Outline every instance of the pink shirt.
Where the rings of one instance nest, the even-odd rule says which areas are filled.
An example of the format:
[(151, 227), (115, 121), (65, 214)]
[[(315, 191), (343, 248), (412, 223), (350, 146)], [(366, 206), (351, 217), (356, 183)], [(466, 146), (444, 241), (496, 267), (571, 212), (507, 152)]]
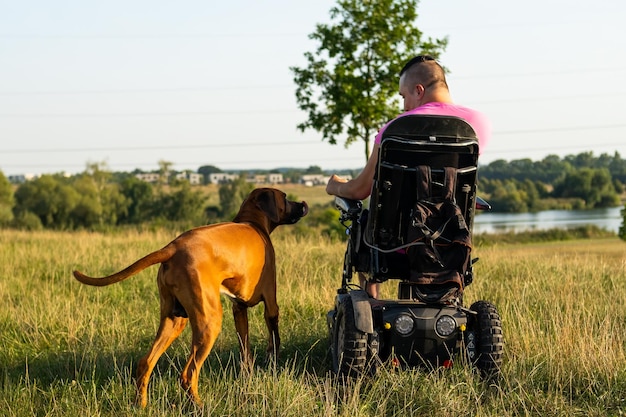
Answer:
[[(463, 119), (469, 123), (477, 134), (480, 153), (486, 147), (491, 135), (491, 126), (489, 121), (483, 113), (457, 104), (437, 102), (430, 102), (411, 110), (401, 114), (396, 119), (403, 116), (417, 114), (425, 114), (449, 116), (455, 116)], [(382, 127), (375, 138), (375, 144), (380, 144), (382, 134), (387, 127), (393, 120)]]

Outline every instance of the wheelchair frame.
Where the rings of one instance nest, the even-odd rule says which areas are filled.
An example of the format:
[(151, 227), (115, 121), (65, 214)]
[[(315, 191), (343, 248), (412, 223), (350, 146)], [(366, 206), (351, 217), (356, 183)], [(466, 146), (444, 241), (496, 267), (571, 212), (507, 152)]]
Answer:
[[(443, 116), (415, 115), (398, 118), (388, 126), (382, 138), (368, 213), (361, 202), (337, 197), (335, 202), (349, 237), (344, 258), (341, 286), (337, 291), (334, 307), (327, 315), (333, 371), (341, 375), (352, 376), (375, 373), (379, 365), (389, 362), (401, 366), (450, 367), (456, 360), (473, 364), (484, 378), (493, 378), (499, 376), (503, 353), (503, 339), (500, 316), (495, 306), (488, 301), (476, 301), (469, 309), (463, 306), (462, 295), (442, 302), (446, 288), (423, 288), (411, 282), (408, 258), (402, 251), (413, 244), (406, 236), (412, 208), (418, 199), (415, 171), (420, 166), (427, 165), (433, 174), (432, 188), (440, 188), (445, 167), (455, 167), (457, 177), (454, 198), (462, 213), (471, 235), (473, 219), (477, 203), (476, 186), (478, 142), (471, 126), (460, 118)], [(382, 282), (392, 279), (399, 279), (397, 300), (374, 300), (361, 288), (351, 282), (354, 272), (366, 272), (372, 282)], [(472, 260), (463, 276), (463, 288), (473, 280)]]

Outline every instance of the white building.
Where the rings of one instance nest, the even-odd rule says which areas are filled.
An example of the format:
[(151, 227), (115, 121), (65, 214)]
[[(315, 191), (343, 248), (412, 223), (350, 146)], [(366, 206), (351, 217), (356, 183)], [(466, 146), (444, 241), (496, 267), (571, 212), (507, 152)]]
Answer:
[(283, 174), (281, 173), (271, 173), (267, 175), (267, 183), (272, 184), (282, 184), (284, 181)]
[(209, 182), (213, 184), (219, 184), (228, 183), (234, 181), (239, 178), (239, 174), (217, 173), (213, 173), (209, 175)]
[(137, 178), (145, 182), (151, 183), (155, 183), (159, 182), (160, 178), (160, 174), (158, 173), (139, 173), (135, 175), (136, 177)]
[(176, 175), (176, 179), (181, 180), (188, 180), (191, 185), (201, 185), (203, 176), (202, 175), (198, 173), (188, 172), (183, 172)]
[(301, 184), (303, 184), (307, 186), (326, 185), (327, 184), (330, 177), (325, 175), (319, 174), (310, 174), (306, 175), (302, 175), (301, 179), (300, 180)]

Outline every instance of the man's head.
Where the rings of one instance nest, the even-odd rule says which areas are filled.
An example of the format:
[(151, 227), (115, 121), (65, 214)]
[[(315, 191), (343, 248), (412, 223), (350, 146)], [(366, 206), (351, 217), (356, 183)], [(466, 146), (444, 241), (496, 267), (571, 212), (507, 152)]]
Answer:
[(400, 72), (399, 91), (404, 100), (404, 110), (409, 111), (426, 103), (435, 101), (450, 102), (450, 98), (444, 70), (434, 58), (428, 55), (420, 55), (413, 58), (407, 62)]

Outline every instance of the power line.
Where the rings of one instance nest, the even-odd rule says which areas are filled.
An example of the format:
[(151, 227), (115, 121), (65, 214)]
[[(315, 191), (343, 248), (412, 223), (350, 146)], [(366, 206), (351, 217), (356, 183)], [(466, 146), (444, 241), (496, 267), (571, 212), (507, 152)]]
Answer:
[(486, 79), (501, 78), (514, 78), (523, 77), (542, 76), (567, 75), (577, 74), (599, 72), (607, 72), (626, 71), (626, 67), (618, 67), (616, 68), (597, 68), (579, 69), (567, 70), (551, 71), (532, 73), (516, 73), (502, 74), (480, 75), (459, 76), (457, 77), (453, 74), (447, 75), (447, 78), (460, 80), (463, 79), (481, 79), (488, 78)]
[[(508, 135), (529, 134), (544, 133), (573, 131), (592, 130), (610, 129), (621, 128), (626, 127), (626, 124), (614, 124), (612, 125), (581, 126), (569, 127), (558, 127), (552, 128), (534, 129), (520, 130), (498, 131), (493, 132), (492, 135)], [(594, 143), (594, 146), (600, 144)], [(620, 144), (624, 144), (621, 141)]]
[[(196, 162), (192, 161), (182, 161), (174, 162), (174, 166), (191, 166), (214, 165), (235, 167), (248, 166), (254, 166), (254, 168), (226, 168), (231, 169), (245, 170), (248, 169), (268, 169), (259, 167), (260, 162), (257, 158), (252, 160), (239, 160), (225, 161), (223, 160), (218, 163), (209, 161)], [(0, 169), (5, 168), (18, 168), (22, 169), (27, 168), (31, 169), (40, 168), (49, 168), (67, 169), (72, 168), (85, 167), (85, 163), (47, 163), (25, 164), (4, 164), (0, 163)], [(492, 161), (497, 155), (518, 154), (522, 151), (527, 154), (539, 152), (552, 152), (563, 153), (563, 147), (534, 147), (536, 148), (513, 149), (509, 149), (501, 151), (489, 151), (488, 155)], [(277, 166), (292, 166), (311, 165), (316, 163), (308, 159), (294, 159), (292, 158), (287, 161), (285, 159), (263, 160), (262, 165), (274, 164)], [(327, 164), (330, 162), (336, 162), (345, 165), (352, 163), (361, 166), (365, 163), (362, 157), (326, 157), (323, 161)], [(568, 152), (571, 154), (574, 149), (578, 149), (582, 150), (587, 149), (592, 152), (601, 148), (609, 146), (617, 146), (622, 145), (621, 141), (616, 143), (602, 143), (593, 145), (594, 150), (590, 149), (588, 145), (582, 145), (574, 147), (568, 147)], [(116, 163), (111, 165), (114, 167), (138, 168), (141, 166), (157, 166), (158, 164), (154, 162), (133, 162), (131, 163)], [(281, 146), (290, 145), (287, 143), (280, 143)], [(212, 145), (207, 147), (213, 148), (216, 146)]]
[[(221, 111), (209, 111), (205, 112), (199, 111), (177, 112), (156, 112), (134, 113), (64, 113), (60, 114), (44, 113), (18, 114), (4, 113), (0, 114), (0, 118), (84, 118), (132, 117), (151, 117), (155, 116), (164, 117), (208, 116), (210, 115), (241, 114), (241, 110)], [(296, 113), (297, 109), (282, 110), (257, 110), (247, 113), (248, 115), (259, 114)]]
[[(181, 92), (228, 91), (258, 89), (274, 89), (293, 88), (293, 84), (282, 84), (280, 85), (216, 86), (199, 86), (172, 88), (121, 89), (99, 90), (31, 91), (0, 91), (0, 96), (23, 95), (73, 95), (96, 94), (118, 94), (141, 93), (158, 93)], [(551, 71), (532, 73), (489, 74), (485, 75), (480, 75), (456, 76), (452, 74), (447, 77), (457, 80), (475, 79), (516, 78), (521, 77), (544, 76), (548, 76), (597, 72), (605, 72), (626, 71), (626, 67), (619, 67), (615, 68), (595, 68), (568, 70)]]
[(119, 151), (123, 152), (132, 151), (158, 150), (189, 149), (206, 149), (247, 147), (258, 146), (262, 147), (273, 146), (286, 146), (301, 145), (320, 144), (319, 140), (305, 140), (307, 141), (271, 142), (224, 143), (220, 144), (188, 145), (178, 145), (158, 146), (148, 145), (144, 146), (126, 147), (90, 148), (58, 148), (36, 149), (24, 149), (4, 150), (0, 151), (4, 154), (31, 153), (53, 153), (76, 152), (115, 152)]
[(494, 100), (474, 101), (475, 104), (494, 104), (507, 103), (530, 102), (537, 103), (546, 101), (565, 100), (593, 99), (619, 96), (626, 95), (626, 92), (612, 92), (605, 94), (591, 94), (585, 95), (563, 96), (540, 97), (511, 98)]
[[(1, 155), (22, 154), (56, 153), (91, 152), (89, 153), (104, 152), (158, 151), (159, 150), (165, 151), (189, 149), (207, 149), (253, 147), (259, 147), (278, 146), (285, 147), (307, 145), (318, 145), (322, 141), (314, 140), (307, 140), (301, 141), (295, 140), (284, 142), (247, 142), (194, 145), (190, 144), (165, 145), (159, 146), (150, 145), (125, 147), (89, 148), (51, 148), (29, 149), (0, 149)], [(524, 148), (508, 149), (502, 152), (534, 152), (550, 150), (561, 150), (563, 147), (548, 147), (530, 148), (526, 147)], [(512, 134), (539, 133), (546, 132), (553, 132), (558, 129), (547, 129), (543, 130), (533, 130), (501, 132), (494, 132), (493, 136)], [(613, 146), (622, 146), (625, 144), (621, 141), (619, 142), (593, 142), (593, 148)], [(561, 130), (583, 130), (584, 128), (565, 128)], [(588, 127), (588, 129), (598, 129), (598, 127)], [(626, 125), (620, 125), (621, 128)]]
[(287, 38), (291, 38), (299, 36), (305, 37), (309, 35), (304, 33), (211, 33), (165, 34), (128, 34), (124, 35), (116, 34), (12, 34), (0, 34), (0, 39), (31, 40), (31, 39), (52, 40), (78, 40), (109, 39), (113, 40), (122, 39), (155, 39), (159, 40), (168, 38), (175, 39), (204, 38), (257, 38), (261, 37), (270, 38), (276, 37)]
[[(69, 168), (84, 167), (86, 163), (48, 163), (26, 164), (0, 164), (0, 168), (16, 168), (14, 167), (39, 168), (46, 167)], [(261, 161), (263, 165), (272, 164), (278, 164), (286, 166), (297, 166), (297, 164), (316, 164), (309, 159), (290, 159), (288, 162), (283, 159), (279, 160), (265, 160)], [(253, 160), (227, 161), (220, 161), (219, 166), (256, 165), (261, 165), (258, 159)], [(344, 163), (352, 161), (358, 161), (363, 165), (366, 163), (362, 157), (339, 157), (335, 158), (325, 158), (324, 162), (337, 162)], [(150, 162), (140, 163), (135, 162), (131, 163), (115, 163), (114, 166), (119, 167), (134, 167), (150, 165), (158, 166), (158, 162)], [(201, 162), (185, 161), (181, 162), (173, 162), (174, 165), (183, 165), (187, 166), (192, 165), (198, 166), (207, 165), (218, 165), (218, 163), (205, 161)], [(258, 167), (255, 169), (263, 169)]]
[[(320, 140), (295, 140), (291, 141), (271, 142), (257, 142), (220, 143), (202, 144), (203, 145), (191, 144), (161, 145), (159, 146), (152, 145), (123, 147), (91, 147), (69, 148), (49, 148), (29, 149), (25, 148), (17, 149), (0, 149), (0, 153), (4, 154), (24, 154), (47, 153), (84, 152), (123, 152), (134, 151), (157, 150), (200, 149), (207, 149), (249, 147), (256, 147), (279, 146), (283, 147), (320, 144)], [(624, 128), (626, 124), (616, 124), (612, 125), (585, 126), (552, 128), (538, 129), (527, 129), (503, 131), (493, 131), (492, 136), (531, 134), (577, 131)], [(623, 141), (618, 142), (609, 142), (601, 143), (595, 142), (592, 146), (618, 146), (623, 145)], [(525, 148), (524, 151), (535, 151), (543, 149), (529, 149)]]
[(167, 93), (190, 92), (203, 92), (241, 90), (264, 89), (274, 89), (293, 88), (293, 85), (259, 85), (237, 86), (205, 86), (191, 87), (169, 88), (124, 89), (95, 90), (37, 91), (0, 91), (0, 96), (29, 95), (78, 95), (101, 94), (122, 94)]
[[(14, 118), (18, 119), (25, 118), (116, 118), (151, 117), (155, 116), (162, 117), (188, 117), (201, 116), (224, 115), (241, 115), (241, 110), (218, 110), (216, 111), (190, 111), (168, 112), (150, 112), (128, 113), (0, 113), (0, 118)], [(538, 102), (552, 100), (564, 100), (585, 99), (611, 97), (616, 96), (625, 95), (626, 91), (609, 94), (599, 94), (571, 96), (537, 98), (539, 97), (494, 100), (478, 101), (474, 104), (487, 104), (510, 103), (526, 101)], [(262, 114), (275, 114), (298, 113), (303, 110), (295, 108), (293, 109), (276, 109), (256, 110), (248, 112), (247, 115)]]

